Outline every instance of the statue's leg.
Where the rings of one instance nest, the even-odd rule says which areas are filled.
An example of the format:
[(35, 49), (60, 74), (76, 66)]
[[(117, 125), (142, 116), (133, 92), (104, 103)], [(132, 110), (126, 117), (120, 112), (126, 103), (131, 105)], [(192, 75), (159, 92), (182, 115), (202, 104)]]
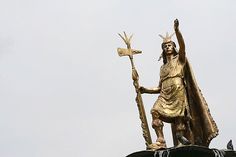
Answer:
[(152, 122), (152, 126), (156, 133), (157, 137), (156, 143), (152, 145), (155, 145), (153, 146), (157, 148), (154, 149), (166, 148), (166, 143), (164, 138), (163, 129), (164, 124), (163, 123), (161, 119), (160, 118), (159, 114), (157, 112), (153, 112), (152, 110), (152, 116), (153, 120)]
[(188, 142), (183, 140), (182, 139), (182, 144), (181, 142), (180, 144), (180, 138), (184, 138), (186, 139), (185, 135), (186, 131), (186, 127), (184, 122), (184, 118), (176, 118), (175, 121), (175, 127), (176, 125), (175, 131), (176, 129), (177, 144), (179, 146), (183, 144), (187, 144), (185, 143), (183, 143), (184, 142)]
[(184, 123), (183, 118), (177, 118), (175, 119), (176, 129), (176, 133), (182, 135), (183, 136), (185, 132), (186, 128)]

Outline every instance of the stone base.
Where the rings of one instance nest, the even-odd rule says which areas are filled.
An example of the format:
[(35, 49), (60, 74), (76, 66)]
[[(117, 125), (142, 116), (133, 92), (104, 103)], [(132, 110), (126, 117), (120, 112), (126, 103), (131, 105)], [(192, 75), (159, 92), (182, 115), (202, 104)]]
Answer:
[(128, 157), (236, 157), (236, 151), (228, 150), (208, 149), (210, 148), (205, 147), (192, 145), (193, 146), (183, 146), (174, 148), (170, 148), (154, 151), (141, 151), (133, 153), (127, 156)]

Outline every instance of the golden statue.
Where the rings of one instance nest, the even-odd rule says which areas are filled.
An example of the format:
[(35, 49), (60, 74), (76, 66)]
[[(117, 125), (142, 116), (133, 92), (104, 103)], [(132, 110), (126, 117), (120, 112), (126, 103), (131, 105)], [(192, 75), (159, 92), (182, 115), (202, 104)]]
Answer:
[[(146, 143), (147, 149), (158, 150), (156, 149), (166, 148), (166, 145), (163, 133), (163, 122), (171, 123), (172, 132), (174, 144), (175, 146), (186, 145), (190, 144), (204, 146), (208, 147), (211, 140), (218, 135), (218, 129), (209, 111), (208, 106), (198, 87), (189, 63), (186, 57), (185, 48), (185, 44), (182, 35), (179, 30), (179, 23), (177, 19), (174, 22), (174, 29), (179, 45), (179, 50), (177, 50), (176, 45), (171, 39), (174, 34), (170, 35), (167, 33), (165, 37), (160, 35), (163, 40), (163, 42), (161, 46), (163, 51), (160, 58), (163, 58), (163, 64), (160, 69), (160, 77), (159, 86), (152, 88), (146, 88), (139, 86), (138, 81), (139, 78), (133, 62), (133, 54), (141, 53), (141, 51), (131, 49), (130, 42), (132, 35), (129, 39), (125, 33), (125, 38), (120, 35), (125, 42), (128, 49), (118, 49), (119, 56), (127, 55), (130, 57), (132, 68), (132, 76), (136, 90), (137, 95), (136, 99), (138, 106), (142, 123), (143, 133)], [(141, 95), (142, 93), (159, 94), (159, 95), (151, 111), (153, 121), (152, 122), (152, 126), (156, 133), (157, 139), (155, 143), (152, 143), (147, 123)]]

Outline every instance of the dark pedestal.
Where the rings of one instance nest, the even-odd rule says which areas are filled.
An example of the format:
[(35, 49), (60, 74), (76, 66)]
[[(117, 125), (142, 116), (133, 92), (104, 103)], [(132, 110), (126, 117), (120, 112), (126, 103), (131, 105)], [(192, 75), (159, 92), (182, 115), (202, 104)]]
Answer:
[(196, 146), (183, 146), (181, 147), (173, 148), (169, 148), (161, 150), (153, 151), (141, 151), (133, 153), (127, 156), (128, 157), (236, 157), (236, 151), (226, 150), (210, 149), (206, 147)]

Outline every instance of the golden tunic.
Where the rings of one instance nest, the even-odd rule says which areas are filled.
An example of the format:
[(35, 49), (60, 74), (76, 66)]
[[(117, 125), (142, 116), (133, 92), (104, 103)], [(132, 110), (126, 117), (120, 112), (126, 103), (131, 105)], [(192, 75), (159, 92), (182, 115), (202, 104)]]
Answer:
[(179, 61), (179, 57), (177, 54), (177, 56), (165, 64), (161, 66), (160, 73), (160, 81), (161, 91), (159, 96), (153, 107), (152, 112), (156, 112), (162, 117), (164, 121), (169, 121), (173, 118), (177, 117), (181, 117), (185, 116), (186, 112), (185, 111), (189, 112), (188, 111), (188, 103), (183, 79), (184, 77), (184, 64)]

